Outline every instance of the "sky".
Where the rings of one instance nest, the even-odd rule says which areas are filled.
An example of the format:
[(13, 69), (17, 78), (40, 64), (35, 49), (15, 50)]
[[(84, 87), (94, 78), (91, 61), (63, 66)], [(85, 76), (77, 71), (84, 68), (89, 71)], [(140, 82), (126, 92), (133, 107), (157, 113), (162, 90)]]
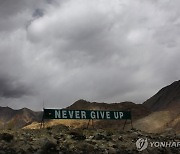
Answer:
[(68, 106), (79, 99), (84, 99), (89, 101), (106, 102), (110, 103), (114, 102), (131, 101), (135, 103), (142, 103), (153, 95), (163, 87), (179, 79), (180, 75), (180, 67), (179, 63), (180, 53), (180, 0), (174, 0), (96, 0), (0, 0), (0, 106), (8, 106), (17, 109), (25, 107), (35, 110), (41, 110), (44, 102), (44, 107), (49, 108), (60, 108)]

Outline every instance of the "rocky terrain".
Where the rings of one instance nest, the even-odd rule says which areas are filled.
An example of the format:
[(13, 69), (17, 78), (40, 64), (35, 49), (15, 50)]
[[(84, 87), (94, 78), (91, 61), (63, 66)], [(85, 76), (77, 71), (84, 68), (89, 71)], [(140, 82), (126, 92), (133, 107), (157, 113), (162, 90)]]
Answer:
[(153, 96), (142, 104), (150, 110), (151, 110), (151, 114), (149, 114), (149, 115), (137, 120), (134, 124), (134, 126), (138, 129), (140, 129), (147, 132), (155, 132), (153, 133), (161, 132), (165, 131), (167, 129), (171, 129), (177, 132), (178, 133), (180, 133), (180, 81), (176, 81), (171, 84), (163, 88), (159, 91)]
[(25, 108), (20, 109), (18, 110), (14, 110), (8, 107), (0, 107), (0, 129), (14, 129), (21, 128), (25, 126), (30, 124), (35, 121), (40, 122), (41, 116), (42, 118), (42, 113), (40, 112), (35, 112), (29, 109)]
[(39, 154), (83, 154), (113, 154), (117, 153), (122, 154), (137, 154), (135, 153), (150, 154), (152, 153), (157, 154), (176, 154), (180, 153), (179, 148), (175, 147), (160, 148), (152, 147), (148, 146), (144, 151), (139, 152), (136, 147), (136, 142), (139, 138), (143, 138), (149, 141), (167, 141), (165, 142), (172, 141), (180, 141), (180, 134), (176, 134), (168, 132), (163, 134), (156, 134), (146, 133), (141, 131), (135, 130), (128, 130), (124, 131), (116, 129), (117, 130), (109, 129), (90, 129), (92, 128), (86, 129), (76, 128), (76, 129), (62, 125), (57, 126), (49, 127), (41, 129), (34, 129), (36, 130), (28, 129), (20, 129), (16, 131), (10, 130), (0, 130), (0, 154), (30, 154), (34, 153)]

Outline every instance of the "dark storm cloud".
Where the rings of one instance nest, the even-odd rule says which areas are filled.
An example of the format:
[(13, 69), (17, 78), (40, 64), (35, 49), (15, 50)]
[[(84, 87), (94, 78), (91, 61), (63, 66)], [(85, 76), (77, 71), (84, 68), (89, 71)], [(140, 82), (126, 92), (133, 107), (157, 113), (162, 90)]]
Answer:
[(21, 83), (18, 83), (17, 80), (14, 80), (10, 78), (6, 78), (8, 77), (4, 78), (0, 77), (0, 99), (1, 97), (8, 98), (17, 98), (22, 97), (22, 96), (31, 94), (30, 90), (25, 86)]
[[(20, 107), (25, 106), (36, 109), (40, 108), (43, 99), (47, 107), (64, 107), (81, 98), (93, 101), (118, 102), (127, 100), (141, 103), (164, 86), (178, 79), (180, 75), (178, 61), (179, 63), (180, 37), (180, 13), (179, 8), (180, 2), (177, 0), (172, 1), (166, 0), (151, 0), (147, 1), (139, 0), (135, 1), (127, 0), (115, 0), (111, 1), (107, 0), (60, 0), (42, 0), (38, 1), (34, 0), (28, 1), (16, 0), (16, 2), (11, 0), (1, 1), (0, 10), (0, 71), (2, 84), (1, 93), (1, 104), (8, 104), (15, 107)], [(7, 97), (3, 96), (5, 93)]]
[(42, 14), (43, 12), (41, 8), (45, 7), (47, 4), (46, 0), (37, 0), (39, 1), (33, 0), (28, 1), (26, 0), (1, 0), (0, 3), (0, 20), (1, 18), (0, 25), (0, 32), (11, 32), (20, 28), (24, 28), (28, 21), (31, 20), (31, 16), (34, 15), (38, 16), (42, 16), (44, 14)]
[(44, 11), (43, 10), (38, 8), (39, 9), (37, 9), (34, 11), (32, 16), (38, 18), (38, 17), (42, 17), (44, 15)]

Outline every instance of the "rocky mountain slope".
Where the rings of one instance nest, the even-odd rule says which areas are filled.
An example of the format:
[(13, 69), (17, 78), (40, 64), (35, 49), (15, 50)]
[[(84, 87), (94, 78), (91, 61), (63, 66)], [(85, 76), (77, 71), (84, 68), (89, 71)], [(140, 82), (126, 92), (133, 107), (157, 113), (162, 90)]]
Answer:
[(153, 96), (143, 103), (145, 106), (153, 111), (166, 110), (171, 110), (169, 109), (176, 110), (180, 111), (180, 81), (176, 81), (169, 85), (163, 88)]
[(33, 121), (37, 121), (39, 122), (42, 116), (42, 113), (40, 112), (35, 112), (29, 109), (25, 108), (18, 110), (14, 110), (8, 107), (0, 107), (0, 128), (14, 129), (15, 128), (21, 128), (27, 125), (32, 123)]
[(145, 105), (140, 104), (136, 104), (132, 102), (128, 102), (112, 103), (103, 103), (93, 102), (89, 102), (85, 100), (81, 100), (83, 99), (79, 100), (72, 104), (71, 106), (67, 107), (67, 109), (73, 109), (71, 110), (75, 109), (88, 110), (117, 110), (121, 111), (122, 110), (126, 111), (130, 110), (132, 112), (132, 116), (134, 119), (138, 119), (147, 115), (151, 113), (150, 112), (149, 109), (144, 106)]
[(172, 111), (156, 111), (149, 115), (134, 122), (134, 127), (137, 129), (151, 133), (156, 133), (163, 132), (167, 130), (170, 130), (177, 133), (180, 133), (180, 114), (175, 113)]
[(136, 128), (149, 132), (153, 132), (154, 133), (158, 132), (162, 132), (168, 129), (176, 132), (180, 132), (180, 81), (176, 81), (169, 85), (163, 88), (153, 96), (149, 99), (143, 103), (148, 109), (152, 111), (152, 113), (147, 116), (137, 120), (134, 125), (135, 125)]

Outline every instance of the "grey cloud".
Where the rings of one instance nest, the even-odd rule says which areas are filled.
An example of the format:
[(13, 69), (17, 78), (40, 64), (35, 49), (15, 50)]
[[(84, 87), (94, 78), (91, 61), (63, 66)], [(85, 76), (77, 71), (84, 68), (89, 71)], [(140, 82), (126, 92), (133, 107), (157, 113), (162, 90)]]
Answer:
[(41, 10), (49, 5), (48, 4), (45, 0), (38, 0), (40, 1), (32, 0), (29, 1), (25, 0), (1, 0), (0, 3), (0, 21), (1, 19), (0, 26), (0, 32), (9, 32), (9, 33), (20, 28), (24, 28), (29, 21), (32, 20), (32, 15), (41, 16), (43, 12)]
[[(149, 81), (157, 72), (155, 70), (161, 69), (166, 65), (161, 65), (159, 57), (161, 54), (165, 55), (165, 52), (161, 45), (163, 43), (167, 45), (171, 43), (173, 38), (178, 38), (175, 34), (178, 30), (173, 27), (173, 33), (166, 28), (163, 24), (168, 24), (172, 28), (172, 23), (167, 23), (172, 16), (167, 16), (169, 12), (166, 9), (166, 3), (156, 2), (155, 4), (147, 2), (138, 1), (131, 4), (127, 2), (122, 9), (120, 6), (115, 13), (112, 11), (108, 12), (108, 9), (102, 13), (97, 12), (95, 7), (95, 13), (89, 13), (92, 9), (87, 9), (78, 15), (76, 16), (72, 12), (79, 7), (75, 5), (73, 9), (66, 18), (61, 18), (60, 14), (59, 19), (51, 21), (55, 23), (44, 26), (46, 33), (42, 31), (37, 36), (35, 32), (35, 38), (39, 37), (40, 42), (46, 46), (51, 41), (55, 55), (60, 61), (60, 63), (64, 61), (69, 70), (77, 68), (83, 71), (84, 66), (86, 66), (92, 74), (97, 74), (99, 70), (97, 69), (99, 65), (102, 70), (105, 64), (114, 67), (114, 71), (109, 71), (109, 67), (96, 78), (91, 78), (87, 75), (81, 82), (86, 82), (81, 85), (88, 86), (84, 89), (91, 89), (89, 96), (98, 94), (97, 99), (106, 96), (120, 95), (123, 98), (123, 91), (128, 86), (128, 81), (125, 85), (117, 84), (125, 80), (130, 81), (129, 84), (133, 86), (129, 89), (125, 90), (126, 92), (133, 93), (133, 89), (140, 90), (143, 86), (142, 82), (146, 82), (148, 79), (149, 85), (154, 83)], [(155, 78), (154, 87), (158, 86), (161, 87), (165, 83), (161, 75)], [(36, 21), (33, 27), (37, 24), (46, 23), (49, 18), (45, 18), (40, 21)], [(95, 86), (90, 87), (87, 83), (86, 79), (91, 81)], [(75, 87), (76, 82), (80, 86), (80, 82), (74, 81), (72, 78), (72, 83), (75, 82), (71, 87), (71, 88)], [(161, 74), (169, 72), (169, 68), (164, 68)], [(56, 14), (57, 18), (59, 13), (64, 13), (63, 10), (57, 10)], [(107, 86), (107, 82), (112, 83), (112, 94), (111, 94), (110, 85)], [(112, 78), (114, 82), (111, 82), (111, 77), (107, 78), (108, 74), (112, 74)], [(167, 58), (163, 61), (168, 66), (167, 56), (165, 56)], [(111, 18), (107, 18), (109, 14), (115, 17)], [(111, 65), (113, 60), (114, 60), (115, 65)], [(82, 79), (82, 74), (77, 75)], [(165, 32), (170, 33), (168, 34), (164, 37)], [(96, 86), (101, 82), (100, 87)], [(102, 8), (97, 7), (98, 11)], [(91, 67), (95, 67), (96, 69), (91, 69)], [(115, 88), (117, 85), (121, 88)], [(171, 10), (172, 13), (177, 11)], [(33, 34), (32, 30), (29, 34)], [(98, 77), (100, 78), (100, 82), (98, 81)], [(163, 82), (156, 83), (161, 80)], [(106, 89), (101, 87), (109, 87)], [(136, 96), (140, 95), (140, 91)], [(136, 99), (139, 101), (143, 99)], [(46, 37), (47, 34), (50, 37)], [(158, 39), (158, 42), (154, 41)], [(128, 72), (124, 70), (130, 70)]]
[[(12, 1), (7, 2), (7, 10), (3, 10), (0, 16), (1, 20), (0, 51), (0, 70), (2, 85), (1, 94), (5, 91), (7, 97), (3, 97), (3, 104), (9, 104), (16, 107), (26, 105), (36, 110), (41, 107), (41, 103), (43, 99), (47, 102), (47, 107), (64, 107), (81, 98), (93, 101), (116, 102), (127, 100), (141, 103), (164, 86), (178, 79), (180, 74), (178, 62), (180, 37), (178, 27), (180, 23), (179, 1), (157, 0), (146, 1), (140, 0), (135, 1), (125, 0), (118, 1), (84, 0), (52, 1), (46, 0), (37, 2), (33, 0), (23, 2), (17, 1), (17, 6), (11, 6)], [(33, 92), (32, 96), (28, 91)]]
[(0, 80), (0, 97), (9, 98), (17, 98), (21, 97), (25, 95), (29, 95), (31, 93), (29, 89), (21, 83), (18, 83), (17, 80), (15, 80), (11, 78), (7, 78), (7, 77), (5, 78), (1, 77)]
[(23, 8), (24, 10), (24, 6), (25, 6), (27, 2), (23, 0), (1, 0), (0, 3), (0, 17), (2, 18), (6, 18), (13, 15), (16, 15), (17, 13), (22, 11)]
[(34, 11), (32, 16), (36, 18), (41, 17), (44, 15), (44, 11), (42, 9), (36, 8), (38, 9), (34, 9), (36, 10)]

